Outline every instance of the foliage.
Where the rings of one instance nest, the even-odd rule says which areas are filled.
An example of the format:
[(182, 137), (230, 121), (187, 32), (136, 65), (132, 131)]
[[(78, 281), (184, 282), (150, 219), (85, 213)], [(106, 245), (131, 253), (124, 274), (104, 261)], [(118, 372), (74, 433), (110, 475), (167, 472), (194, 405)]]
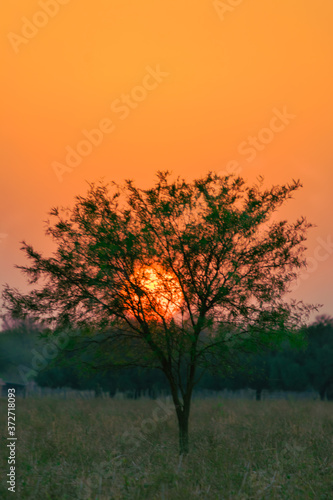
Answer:
[(306, 361), (306, 370), (312, 385), (319, 393), (322, 400), (327, 395), (329, 399), (333, 400), (333, 318), (326, 316), (318, 316), (316, 322), (309, 328), (308, 345), (308, 355)]
[(0, 378), (10, 382), (23, 383), (18, 372), (18, 366), (23, 365), (29, 365), (31, 358), (31, 352), (33, 348), (37, 346), (40, 338), (40, 326), (29, 320), (14, 320), (7, 317), (4, 322), (3, 330), (0, 334)]
[[(250, 188), (241, 177), (227, 176), (223, 177), (210, 173), (203, 178), (190, 182), (180, 179), (169, 182), (169, 172), (159, 172), (155, 187), (145, 190), (137, 189), (131, 180), (122, 187), (92, 184), (86, 197), (77, 196), (73, 209), (53, 209), (50, 214), (55, 223), (48, 222), (47, 234), (56, 242), (57, 249), (53, 257), (46, 258), (24, 242), (22, 247), (33, 264), (29, 267), (20, 266), (33, 285), (42, 279), (44, 285), (25, 295), (6, 286), (3, 297), (12, 314), (23, 317), (29, 314), (48, 323), (56, 336), (61, 329), (78, 328), (93, 342), (100, 344), (100, 366), (133, 365), (162, 369), (168, 380), (180, 425), (181, 449), (187, 450), (188, 419), (193, 388), (207, 368), (229, 368), (239, 352), (256, 352), (279, 345), (286, 336), (296, 341), (301, 338), (306, 320), (313, 306), (284, 301), (283, 297), (300, 268), (305, 265), (303, 244), (309, 225), (303, 217), (293, 223), (272, 220), (276, 210), (301, 186), (300, 182), (264, 189), (262, 180)], [(122, 360), (124, 349), (132, 355)], [(147, 279), (152, 274), (156, 277), (154, 284)]]

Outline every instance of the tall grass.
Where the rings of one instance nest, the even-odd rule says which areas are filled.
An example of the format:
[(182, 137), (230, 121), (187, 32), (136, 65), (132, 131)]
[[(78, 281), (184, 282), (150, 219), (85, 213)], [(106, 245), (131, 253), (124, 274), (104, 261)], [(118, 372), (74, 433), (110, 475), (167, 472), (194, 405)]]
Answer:
[[(120, 401), (108, 399), (66, 401), (51, 399), (17, 399), (17, 499), (173, 499), (302, 499), (333, 499), (333, 403), (314, 401), (256, 401), (208, 399), (193, 401), (190, 428), (191, 450), (190, 455), (182, 459), (178, 454), (177, 422), (174, 413), (162, 423), (151, 425), (144, 419), (151, 419), (157, 406), (156, 401), (146, 399)], [(8, 471), (6, 443), (6, 401), (2, 398), (0, 417), (2, 436), (0, 498), (13, 498), (6, 485), (6, 475)], [(133, 427), (141, 431), (140, 439), (131, 443), (124, 433), (132, 431)]]

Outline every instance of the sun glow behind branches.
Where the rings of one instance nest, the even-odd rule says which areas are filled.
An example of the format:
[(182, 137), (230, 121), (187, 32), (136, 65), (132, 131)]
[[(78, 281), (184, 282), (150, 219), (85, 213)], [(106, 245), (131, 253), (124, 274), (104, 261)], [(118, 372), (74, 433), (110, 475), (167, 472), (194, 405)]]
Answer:
[(133, 301), (137, 312), (141, 307), (146, 320), (161, 320), (161, 316), (168, 320), (180, 311), (183, 301), (183, 296), (181, 288), (171, 273), (167, 272), (159, 265), (155, 264), (150, 266), (137, 267), (135, 272), (131, 279), (137, 289), (133, 296)]

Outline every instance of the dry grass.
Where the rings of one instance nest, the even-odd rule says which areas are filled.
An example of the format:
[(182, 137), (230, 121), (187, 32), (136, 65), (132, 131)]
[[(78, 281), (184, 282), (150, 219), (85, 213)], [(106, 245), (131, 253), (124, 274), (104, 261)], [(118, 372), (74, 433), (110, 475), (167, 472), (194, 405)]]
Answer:
[[(129, 401), (104, 400), (70, 401), (43, 399), (17, 399), (17, 498), (24, 499), (165, 499), (301, 499), (331, 499), (333, 495), (333, 403), (317, 401), (286, 401), (202, 400), (193, 401), (191, 424), (191, 454), (182, 460), (178, 456), (177, 426), (174, 414), (163, 423), (158, 423), (155, 429), (149, 431), (144, 419), (151, 418), (157, 406), (156, 401), (147, 400)], [(8, 471), (4, 436), (2, 440), (0, 498), (12, 498), (6, 490), (5, 475)], [(122, 434), (134, 427), (145, 429), (137, 446), (130, 446)], [(1, 400), (1, 428), (5, 429), (6, 400)]]

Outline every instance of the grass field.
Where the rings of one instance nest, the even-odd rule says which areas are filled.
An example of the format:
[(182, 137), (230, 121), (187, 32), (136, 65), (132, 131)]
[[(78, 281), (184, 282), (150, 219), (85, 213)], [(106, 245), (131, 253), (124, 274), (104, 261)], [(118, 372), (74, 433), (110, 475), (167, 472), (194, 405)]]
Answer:
[[(197, 499), (333, 499), (333, 403), (314, 401), (255, 401), (211, 399), (193, 401), (190, 429), (191, 453), (182, 460), (178, 454), (177, 424), (174, 412), (163, 412), (155, 400), (114, 400), (110, 399), (78, 400), (34, 399), (17, 399), (16, 418), (17, 422), (16, 493), (7, 492), (6, 477), (8, 471), (6, 442), (6, 400), (1, 398), (1, 475), (0, 498), (45, 499)], [(139, 433), (139, 438), (132, 438), (135, 428)]]

